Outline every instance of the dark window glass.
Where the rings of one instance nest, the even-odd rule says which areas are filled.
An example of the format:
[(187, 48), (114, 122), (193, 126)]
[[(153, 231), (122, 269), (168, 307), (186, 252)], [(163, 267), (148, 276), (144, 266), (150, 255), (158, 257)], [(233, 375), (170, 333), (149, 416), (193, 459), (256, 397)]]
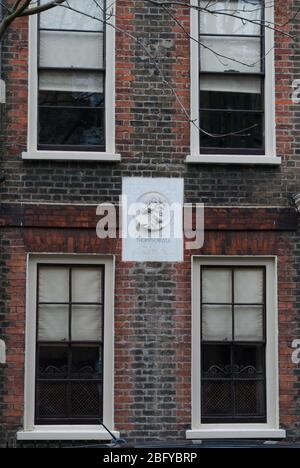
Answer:
[[(251, 112), (252, 113), (237, 111), (237, 112), (221, 110), (203, 110), (201, 113), (203, 128), (208, 129), (209, 134), (218, 135), (217, 139), (207, 134), (202, 135), (201, 140), (203, 148), (218, 148), (216, 149), (230, 148), (233, 150), (253, 148), (261, 149), (263, 141), (262, 136), (263, 116), (261, 113)], [(245, 129), (241, 132), (241, 128)], [(225, 136), (220, 137), (220, 135), (225, 135)]]
[(100, 351), (101, 351), (99, 347), (85, 347), (80, 346), (72, 348), (72, 378), (79, 378), (84, 375), (89, 378), (94, 379), (102, 379), (102, 365), (101, 367), (102, 360), (102, 356), (100, 356)]
[(92, 108), (100, 108), (104, 106), (104, 95), (101, 93), (83, 93), (77, 92), (69, 93), (65, 92), (45, 91), (41, 91), (39, 94), (39, 106), (41, 107), (45, 106), (62, 107), (70, 107), (75, 108), (79, 107)]
[(201, 267), (201, 321), (202, 347), (201, 351), (202, 359), (201, 365), (202, 373), (202, 423), (237, 423), (266, 422), (266, 380), (265, 357), (266, 350), (265, 333), (265, 268), (213, 267)]
[(54, 107), (39, 107), (39, 139), (40, 143), (50, 146), (61, 146), (65, 145), (69, 147), (74, 147), (79, 146), (84, 147), (95, 146), (104, 141), (104, 109), (91, 109), (79, 107), (70, 109), (66, 108)]

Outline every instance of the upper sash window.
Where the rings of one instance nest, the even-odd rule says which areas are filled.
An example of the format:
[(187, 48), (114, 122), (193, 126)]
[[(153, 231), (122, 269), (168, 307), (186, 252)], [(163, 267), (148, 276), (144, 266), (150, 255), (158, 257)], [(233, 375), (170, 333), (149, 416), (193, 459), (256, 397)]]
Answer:
[(214, 1), (192, 0), (191, 20), (191, 65), (192, 69), (191, 88), (192, 95), (191, 104), (191, 154), (195, 156), (201, 154), (205, 158), (224, 155), (224, 159), (241, 156), (275, 156), (276, 141), (275, 136), (274, 71), (274, 6), (268, 6), (261, 0), (220, 0)]
[[(71, 0), (70, 6), (81, 13), (59, 6), (40, 15), (39, 22), (38, 93), (38, 149), (76, 149), (105, 151), (105, 101), (104, 90), (105, 86), (104, 19), (103, 10), (92, 0), (79, 1)], [(41, 0), (42, 5), (49, 0)]]

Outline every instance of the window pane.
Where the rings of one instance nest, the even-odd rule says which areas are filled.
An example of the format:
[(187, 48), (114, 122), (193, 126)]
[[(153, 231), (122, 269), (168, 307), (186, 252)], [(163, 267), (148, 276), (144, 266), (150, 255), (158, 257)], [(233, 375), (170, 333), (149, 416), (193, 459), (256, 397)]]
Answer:
[[(103, 95), (104, 89), (104, 77), (102, 73), (92, 73), (85, 71), (75, 71), (69, 70), (65, 71), (47, 70), (40, 70), (39, 77), (39, 91), (53, 91), (54, 96), (62, 94), (68, 96), (74, 96), (74, 98), (78, 96), (82, 100), (84, 96), (95, 96)], [(94, 93), (90, 95), (87, 93)], [(63, 92), (65, 93), (58, 93)]]
[(86, 347), (72, 347), (72, 378), (83, 379), (102, 379), (102, 356), (100, 356), (100, 347)]
[(202, 267), (202, 302), (207, 303), (232, 303), (232, 274), (230, 269), (212, 268), (206, 269)]
[(202, 339), (205, 341), (228, 341), (232, 340), (232, 310), (231, 306), (202, 306), (202, 331), (203, 335)]
[(246, 341), (259, 341), (263, 340), (263, 307), (259, 306), (235, 306), (235, 340)]
[(91, 417), (100, 418), (102, 411), (102, 385), (99, 383), (95, 383), (84, 382), (80, 383), (71, 383), (71, 408), (72, 416), (84, 417)]
[(232, 373), (231, 368), (231, 347), (227, 345), (228, 346), (216, 345), (202, 345), (202, 374), (203, 378), (214, 378), (218, 379), (223, 378), (230, 378)]
[(92, 33), (40, 31), (40, 67), (51, 68), (78, 68), (82, 69), (87, 68), (94, 68), (99, 69), (103, 68), (103, 34)]
[(104, 147), (105, 143), (104, 132), (104, 109), (83, 109), (79, 107), (78, 109), (56, 108), (46, 107), (48, 108), (39, 107), (39, 144), (43, 145), (90, 146), (88, 145)]
[(101, 329), (102, 325), (102, 308), (98, 306), (72, 306), (72, 341), (100, 341), (102, 337)]
[(200, 79), (200, 108), (213, 109), (258, 110), (263, 110), (262, 93), (262, 80), (260, 77), (215, 75), (210, 75), (208, 76), (202, 75)]
[(72, 268), (72, 302), (100, 303), (103, 299), (102, 284), (102, 269), (98, 268)]
[(62, 379), (68, 376), (68, 347), (44, 346), (39, 346), (38, 353), (38, 374), (39, 378), (53, 379)]
[(265, 387), (264, 382), (246, 381), (240, 381), (235, 383), (235, 399), (236, 413), (239, 415), (260, 416), (264, 416), (265, 412)]
[(69, 268), (39, 267), (39, 302), (69, 302)]
[(44, 305), (39, 307), (39, 314), (38, 337), (39, 341), (61, 341), (68, 340), (68, 328), (69, 306), (55, 305)]
[(207, 382), (206, 381), (202, 382), (202, 416), (227, 416), (233, 413), (233, 397), (232, 393), (231, 382), (227, 382), (215, 380)]
[(234, 377), (239, 379), (260, 378), (264, 378), (265, 356), (264, 358), (265, 351), (264, 346), (247, 346), (234, 346)]
[(264, 301), (264, 296), (263, 292), (264, 288), (264, 274), (262, 269), (236, 269), (234, 275), (235, 289), (234, 293), (235, 297), (235, 303), (251, 303), (262, 304)]
[(259, 73), (261, 70), (262, 62), (260, 58), (261, 54), (261, 43), (260, 38), (235, 38), (213, 37), (201, 37), (200, 54), (200, 67), (202, 72), (236, 72)]
[(103, 94), (93, 93), (88, 93), (71, 92), (73, 93), (64, 92), (40, 91), (39, 96), (39, 106), (62, 107), (104, 107), (104, 98)]
[[(80, 13), (73, 11), (62, 6), (58, 6), (40, 14), (40, 27), (43, 28), (70, 30), (74, 30), (99, 31), (103, 31), (103, 22), (100, 20), (103, 19), (103, 8), (104, 4), (103, 0), (97, 0), (97, 2), (90, 0), (68, 0), (69, 6)], [(49, 2), (49, 0), (40, 0), (41, 5)], [(94, 16), (97, 19), (93, 19)], [(87, 15), (81, 14), (86, 13)]]
[(200, 115), (201, 119), (200, 127), (211, 135), (200, 132), (201, 138), (201, 148), (230, 149), (257, 149), (263, 151), (263, 124), (264, 118), (262, 113), (255, 113), (224, 111), (220, 112), (212, 111), (201, 111)]
[(43, 418), (49, 418), (66, 417), (67, 407), (67, 384), (59, 382), (60, 383), (50, 382), (38, 382), (37, 385), (38, 405), (37, 408), (38, 417)]
[(200, 33), (221, 34), (254, 35), (260, 35), (260, 21), (262, 18), (263, 11), (262, 0), (225, 0), (209, 2), (206, 0), (200, 0), (200, 6), (209, 11), (202, 11), (200, 15)]

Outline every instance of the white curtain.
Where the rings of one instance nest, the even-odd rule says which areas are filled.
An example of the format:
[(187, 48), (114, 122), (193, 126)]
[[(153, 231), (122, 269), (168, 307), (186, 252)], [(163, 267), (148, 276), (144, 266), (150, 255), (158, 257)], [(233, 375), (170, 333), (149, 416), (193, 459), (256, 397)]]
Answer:
[(262, 0), (226, 0), (216, 1), (200, 0), (200, 6), (209, 10), (200, 12), (200, 33), (215, 34), (260, 35), (260, 22), (262, 18), (263, 8), (264, 8)]
[[(235, 305), (234, 310), (234, 340), (253, 341), (260, 341), (263, 337), (263, 328), (264, 276), (262, 268), (236, 268), (234, 271), (234, 303), (243, 305)], [(202, 270), (202, 289), (203, 293), (202, 302), (214, 303), (216, 305), (202, 305), (203, 340), (227, 341), (232, 339), (232, 270), (224, 268), (217, 269), (213, 268), (205, 269)], [(229, 305), (217, 305), (223, 303)]]
[(261, 61), (260, 38), (239, 38), (201, 37), (200, 42), (204, 45), (200, 45), (200, 63), (201, 71), (218, 72), (229, 72), (227, 71), (254, 73), (259, 73), (261, 69)]
[(101, 339), (101, 326), (102, 308), (98, 306), (72, 306), (72, 340), (79, 341), (97, 341)]
[(73, 268), (72, 271), (72, 302), (91, 303), (97, 303), (102, 302), (102, 270), (98, 268)]
[[(72, 305), (72, 324), (71, 337), (69, 337), (69, 304), (62, 305), (58, 304), (45, 305), (40, 304), (38, 312), (39, 321), (38, 328), (38, 336), (40, 341), (64, 341), (69, 339), (81, 341), (98, 341), (101, 337), (103, 306), (99, 305), (89, 305), (88, 303), (98, 303), (103, 301), (103, 283), (102, 270), (98, 268), (80, 268), (72, 267), (72, 295), (71, 299), (73, 303), (87, 303), (83, 305)], [(42, 267), (39, 271), (39, 302), (69, 302), (69, 268)]]
[(41, 31), (40, 36), (40, 66), (50, 68), (78, 68), (82, 69), (87, 68), (103, 68), (103, 34), (75, 32), (45, 31)]
[(245, 35), (250, 35), (255, 36), (261, 34), (261, 22), (263, 7), (261, 1), (229, 0), (208, 2), (205, 0), (200, 2), (201, 6), (215, 13), (214, 14), (204, 11), (200, 13), (200, 56), (201, 71), (222, 72), (226, 71), (249, 72), (255, 73), (261, 71), (261, 59), (260, 38), (239, 37), (235, 38), (231, 37), (207, 37), (201, 36), (201, 34)]
[(264, 279), (263, 270), (261, 269), (237, 269), (234, 273), (235, 293), (235, 303), (254, 304), (262, 304), (263, 302)]
[(220, 306), (202, 306), (202, 314), (203, 340), (210, 341), (232, 341), (232, 306)]
[(259, 77), (239, 76), (226, 76), (225, 74), (221, 76), (215, 75), (211, 75), (207, 76), (203, 75), (200, 78), (200, 91), (222, 91), (228, 93), (232, 92), (239, 93), (257, 94), (261, 94), (261, 80)]
[[(103, 7), (104, 3), (103, 0), (97, 0), (97, 4), (94, 0), (68, 0), (65, 5), (68, 3), (72, 8), (88, 15), (81, 14), (66, 8), (63, 6), (58, 6), (45, 12), (40, 15), (40, 28), (57, 29), (85, 30), (88, 31), (103, 31), (103, 22), (98, 20), (103, 19)], [(49, 2), (49, 0), (40, 0), (41, 5)]]
[(72, 72), (66, 71), (67, 72), (51, 70), (41, 70), (39, 74), (39, 89), (43, 91), (61, 91), (99, 93), (103, 93), (104, 89), (103, 83), (104, 79), (103, 75), (100, 73), (92, 73), (81, 71)]
[(248, 341), (259, 341), (263, 339), (263, 308), (260, 306), (235, 306), (235, 340)]
[(69, 336), (68, 329), (69, 306), (65, 305), (41, 305), (39, 308), (39, 317), (38, 336), (40, 341), (63, 341), (68, 340)]
[(203, 286), (202, 289), (203, 293), (202, 302), (207, 303), (232, 303), (232, 275), (230, 269), (225, 269), (211, 268), (207, 269), (203, 268), (202, 271), (202, 282)]
[(69, 268), (40, 267), (39, 272), (39, 302), (59, 302), (64, 303), (69, 302)]
[[(83, 75), (75, 80), (71, 68), (82, 69), (100, 69), (104, 68), (103, 55), (104, 42), (103, 27), (103, 16), (103, 0), (98, 0), (98, 5), (92, 0), (68, 0), (69, 5), (73, 8), (87, 14), (88, 16), (70, 10), (61, 5), (40, 15), (40, 67), (49, 68), (64, 68), (69, 71), (40, 72), (39, 89), (44, 90), (79, 92), (103, 92), (103, 83), (96, 74)], [(42, 0), (42, 4), (49, 0)]]

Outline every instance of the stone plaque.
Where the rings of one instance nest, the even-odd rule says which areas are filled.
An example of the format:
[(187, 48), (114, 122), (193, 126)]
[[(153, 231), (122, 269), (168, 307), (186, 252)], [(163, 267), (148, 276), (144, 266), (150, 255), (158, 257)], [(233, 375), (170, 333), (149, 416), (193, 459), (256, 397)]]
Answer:
[(123, 179), (122, 212), (122, 230), (123, 244), (122, 255), (123, 261), (152, 262), (183, 262), (183, 213), (184, 185), (183, 179), (157, 178), (141, 178), (129, 177)]

